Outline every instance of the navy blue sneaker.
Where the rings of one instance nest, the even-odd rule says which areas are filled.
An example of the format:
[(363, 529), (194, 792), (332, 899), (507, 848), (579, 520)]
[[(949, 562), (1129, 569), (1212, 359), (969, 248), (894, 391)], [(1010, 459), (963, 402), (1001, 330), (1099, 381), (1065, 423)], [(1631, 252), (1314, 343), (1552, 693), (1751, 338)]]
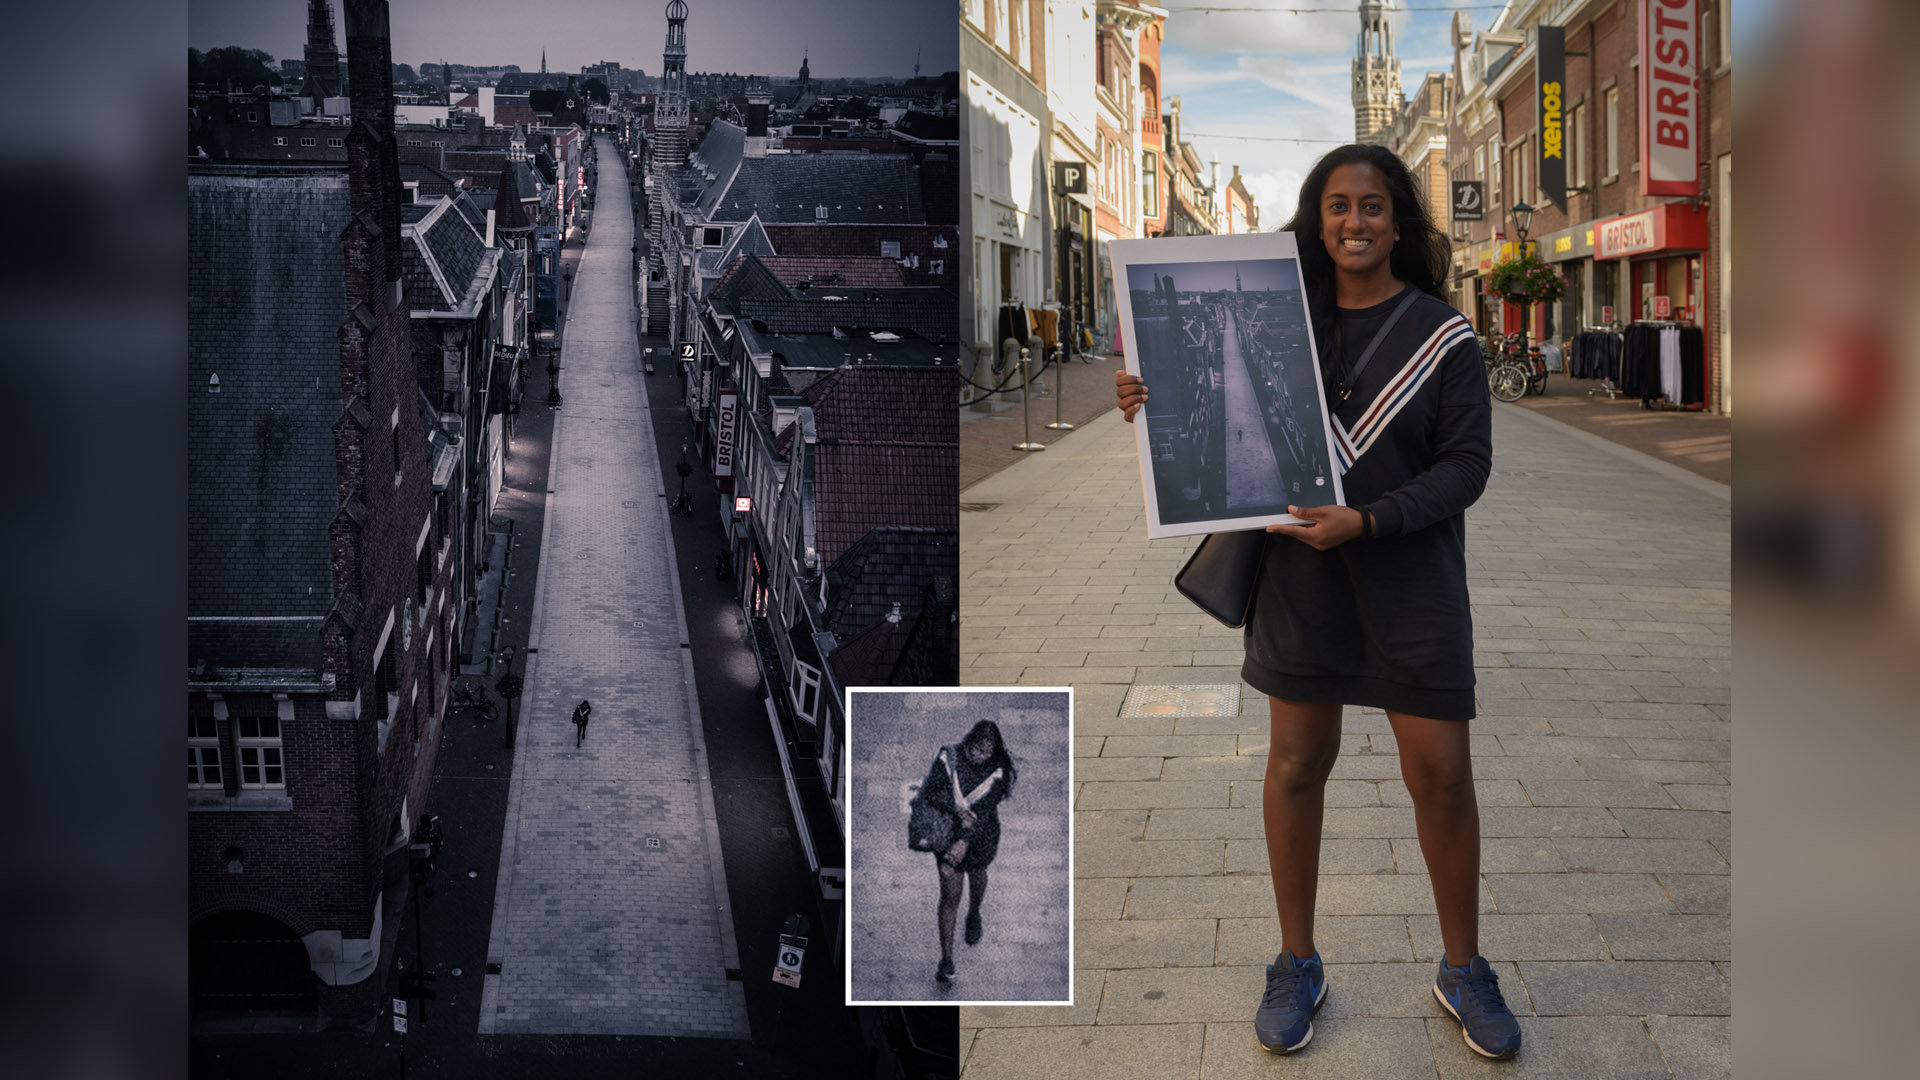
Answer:
[(1442, 960), (1434, 989), (1435, 998), (1462, 1024), (1464, 1041), (1474, 1051), (1488, 1058), (1505, 1059), (1516, 1054), (1521, 1044), (1521, 1031), (1512, 1011), (1508, 1008), (1498, 987), (1497, 975), (1481, 956), (1475, 955), (1465, 970), (1451, 968)]
[(1311, 1018), (1326, 998), (1327, 984), (1321, 960), (1316, 956), (1303, 961), (1284, 950), (1267, 969), (1267, 983), (1255, 1020), (1256, 1035), (1263, 1047), (1272, 1052), (1283, 1054), (1302, 1048), (1310, 1042), (1313, 1032)]

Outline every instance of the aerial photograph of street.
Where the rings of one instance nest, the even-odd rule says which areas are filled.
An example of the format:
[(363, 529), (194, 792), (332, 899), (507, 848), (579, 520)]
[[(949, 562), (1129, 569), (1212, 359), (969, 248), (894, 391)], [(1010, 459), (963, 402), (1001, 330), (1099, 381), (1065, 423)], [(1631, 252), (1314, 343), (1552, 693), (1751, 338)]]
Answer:
[(1296, 261), (1287, 259), (1131, 264), (1126, 269), (1140, 372), (1151, 393), (1143, 414), (1150, 451), (1150, 491), (1162, 525), (1283, 515), (1289, 505), (1315, 506), (1337, 501), (1322, 399)]

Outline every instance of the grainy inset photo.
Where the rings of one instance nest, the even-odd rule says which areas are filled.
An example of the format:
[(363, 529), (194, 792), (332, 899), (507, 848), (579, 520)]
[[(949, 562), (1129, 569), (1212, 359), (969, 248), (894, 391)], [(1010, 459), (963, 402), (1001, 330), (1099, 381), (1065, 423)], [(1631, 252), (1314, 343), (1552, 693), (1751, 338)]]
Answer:
[(846, 713), (850, 803), (846, 941), (848, 1004), (1072, 1004), (1072, 696), (1070, 688), (977, 688), (849, 689)]

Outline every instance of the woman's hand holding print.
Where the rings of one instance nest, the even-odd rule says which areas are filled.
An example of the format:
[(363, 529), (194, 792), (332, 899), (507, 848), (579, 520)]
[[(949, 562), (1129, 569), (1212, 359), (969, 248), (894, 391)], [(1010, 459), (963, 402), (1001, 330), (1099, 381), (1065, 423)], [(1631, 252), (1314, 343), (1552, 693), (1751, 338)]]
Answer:
[(1288, 535), (1318, 550), (1328, 550), (1361, 536), (1364, 530), (1364, 520), (1359, 510), (1335, 504), (1317, 507), (1288, 506), (1288, 513), (1313, 523), (1308, 525), (1270, 525), (1266, 531)]
[(961, 831), (970, 831), (977, 822), (977, 815), (967, 807), (962, 806), (958, 809)]
[(1147, 390), (1141, 377), (1123, 371), (1116, 372), (1116, 391), (1123, 418), (1129, 423), (1133, 422), (1135, 414), (1147, 399)]

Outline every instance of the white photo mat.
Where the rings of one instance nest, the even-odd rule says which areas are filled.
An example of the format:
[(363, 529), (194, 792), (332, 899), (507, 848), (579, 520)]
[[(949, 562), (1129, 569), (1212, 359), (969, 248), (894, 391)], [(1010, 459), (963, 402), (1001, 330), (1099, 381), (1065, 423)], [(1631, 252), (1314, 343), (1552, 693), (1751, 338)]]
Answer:
[[(1303, 523), (1285, 508), (1344, 503), (1327, 402), (1293, 234), (1285, 231), (1235, 235), (1109, 241), (1127, 371), (1146, 380), (1149, 398), (1134, 424), (1151, 539)], [(1242, 355), (1239, 323), (1254, 311), (1275, 320), (1290, 362), (1260, 367)], [(1195, 360), (1214, 362), (1205, 386), (1166, 385), (1168, 371), (1192, 372)], [(1199, 397), (1212, 418), (1203, 431), (1208, 447), (1178, 417), (1194, 415)], [(1152, 297), (1137, 324), (1134, 306), (1137, 291)], [(1161, 281), (1169, 281), (1175, 309), (1168, 315)], [(1279, 385), (1258, 373), (1281, 374)], [(1269, 389), (1255, 390), (1256, 377)]]

